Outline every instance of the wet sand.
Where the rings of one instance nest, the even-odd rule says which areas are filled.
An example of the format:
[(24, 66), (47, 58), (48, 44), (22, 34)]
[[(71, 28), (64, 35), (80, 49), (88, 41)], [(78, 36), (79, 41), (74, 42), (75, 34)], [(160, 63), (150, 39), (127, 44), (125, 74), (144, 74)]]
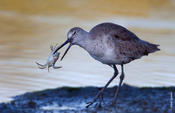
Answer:
[[(110, 113), (164, 113), (172, 113), (172, 110), (175, 111), (175, 100), (171, 101), (171, 92), (175, 92), (175, 87), (171, 87), (167, 88), (163, 87), (159, 88), (139, 88), (131, 86), (126, 85), (124, 84), (121, 89), (117, 102), (116, 106), (111, 106), (111, 103), (113, 98), (113, 94), (117, 87), (114, 87), (106, 89), (103, 96), (103, 101), (101, 105), (102, 106), (98, 106), (98, 101), (93, 105), (88, 108), (86, 108), (86, 103), (92, 101), (92, 100), (96, 94), (101, 88), (102, 87), (81, 87), (77, 88), (73, 87), (65, 87), (53, 89), (44, 90), (35, 92), (27, 93), (14, 97), (14, 100), (8, 103), (1, 103), (0, 105), (1, 113), (13, 112), (14, 113), (25, 113), (23, 112), (31, 113), (35, 112), (36, 113)], [(171, 102), (173, 103), (173, 107), (170, 107)]]

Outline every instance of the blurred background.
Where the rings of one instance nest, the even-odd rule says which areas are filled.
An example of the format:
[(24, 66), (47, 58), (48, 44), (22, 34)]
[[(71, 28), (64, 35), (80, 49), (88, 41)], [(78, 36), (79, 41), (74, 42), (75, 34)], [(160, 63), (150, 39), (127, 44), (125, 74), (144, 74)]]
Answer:
[[(50, 72), (38, 69), (35, 60), (43, 64), (45, 63), (50, 52), (50, 45), (60, 44), (66, 40), (66, 35), (70, 28), (78, 26), (88, 31), (97, 24), (104, 22), (111, 22), (122, 25), (135, 33), (140, 38), (159, 45), (161, 50), (162, 51), (151, 54), (147, 57), (142, 57), (142, 59), (136, 60), (125, 66), (125, 78), (124, 83), (134, 86), (141, 87), (152, 87), (175, 86), (175, 12), (174, 14), (175, 6), (175, 0), (0, 0), (0, 96), (0, 102), (6, 102), (10, 100), (10, 97), (27, 92), (66, 86), (78, 87), (93, 86), (104, 86), (106, 82), (110, 79), (113, 74), (113, 69), (108, 66), (104, 65), (90, 57), (88, 53), (79, 47), (77, 46), (72, 47), (68, 54), (66, 56), (62, 62), (58, 61), (56, 65), (64, 67), (56, 70), (50, 69)], [(118, 84), (118, 78), (112, 82), (111, 86)], [(66, 47), (59, 52), (63, 53)]]

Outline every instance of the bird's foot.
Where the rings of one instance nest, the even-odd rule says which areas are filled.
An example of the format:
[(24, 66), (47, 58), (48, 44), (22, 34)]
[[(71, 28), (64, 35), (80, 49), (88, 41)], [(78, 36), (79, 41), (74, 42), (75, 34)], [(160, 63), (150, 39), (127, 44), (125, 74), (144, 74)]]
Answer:
[(113, 100), (112, 104), (111, 105), (111, 106), (115, 106), (116, 104), (116, 100)]
[(92, 105), (97, 101), (98, 98), (99, 100), (99, 102), (95, 104), (96, 109), (97, 108), (101, 108), (102, 106), (102, 101), (104, 103), (103, 97), (103, 93), (101, 93), (97, 95), (93, 100), (93, 101), (87, 103), (86, 109), (87, 108)]

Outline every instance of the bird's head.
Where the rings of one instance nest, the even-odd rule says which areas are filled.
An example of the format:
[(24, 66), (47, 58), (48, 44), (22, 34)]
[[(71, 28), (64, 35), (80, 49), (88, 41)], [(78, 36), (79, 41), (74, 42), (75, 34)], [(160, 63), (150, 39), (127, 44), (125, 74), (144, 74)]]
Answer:
[(60, 46), (55, 49), (54, 53), (55, 53), (64, 46), (69, 43), (69, 45), (62, 57), (61, 60), (62, 60), (72, 45), (74, 45), (79, 44), (80, 40), (81, 42), (83, 37), (82, 35), (86, 32), (84, 30), (78, 27), (73, 27), (75, 28), (70, 29), (68, 33), (67, 34), (67, 40)]

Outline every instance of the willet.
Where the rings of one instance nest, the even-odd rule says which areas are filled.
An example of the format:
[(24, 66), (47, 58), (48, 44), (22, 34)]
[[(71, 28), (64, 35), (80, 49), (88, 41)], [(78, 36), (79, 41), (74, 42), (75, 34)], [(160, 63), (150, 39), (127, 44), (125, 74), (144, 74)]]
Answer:
[(99, 61), (104, 64), (106, 64), (110, 66), (114, 69), (114, 74), (112, 77), (103, 88), (99, 91), (95, 97), (92, 102), (88, 103), (87, 107), (88, 107), (94, 103), (100, 96), (102, 96), (103, 92), (118, 74), (118, 71), (116, 65), (120, 65), (121, 67), (121, 72), (119, 85), (114, 95), (113, 104), (115, 104), (117, 99), (118, 93), (124, 78), (124, 64), (126, 64), (136, 59), (138, 59), (144, 56), (154, 52), (160, 50), (158, 47), (159, 45), (149, 43), (149, 42), (140, 39), (133, 33), (127, 29), (119, 25), (112, 23), (101, 23), (103, 24), (99, 24), (94, 27), (88, 32), (79, 27), (75, 27), (69, 30), (69, 31), (67, 35), (67, 40), (60, 46), (54, 51), (56, 52), (68, 43), (70, 43), (70, 44), (67, 49), (63, 55), (61, 59), (62, 60), (72, 45), (77, 45), (83, 48), (95, 59)]

